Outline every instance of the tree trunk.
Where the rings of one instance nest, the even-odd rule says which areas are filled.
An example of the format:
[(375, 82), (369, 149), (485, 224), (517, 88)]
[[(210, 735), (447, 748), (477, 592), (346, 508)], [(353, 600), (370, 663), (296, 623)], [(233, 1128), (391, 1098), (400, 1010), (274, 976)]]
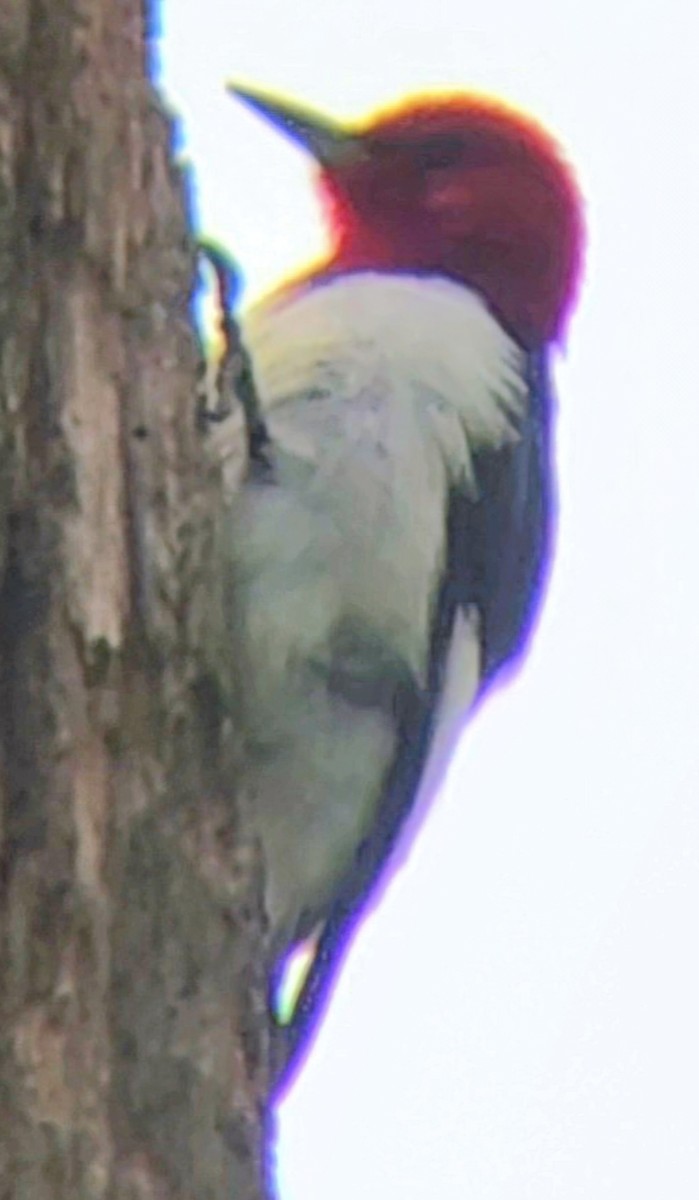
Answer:
[(147, 80), (147, 29), (142, 0), (1, 0), (0, 27), (0, 1191), (1, 1200), (151, 1200), (252, 1200), (268, 1194), (263, 1159), (266, 1048), (260, 871), (256, 848), (240, 827), (231, 790), (236, 768), (235, 718), (228, 701), (224, 585), (220, 577), (222, 513), (220, 470), (195, 417), (196, 350), (188, 315), (194, 262), (181, 177), (170, 160), (171, 127)]

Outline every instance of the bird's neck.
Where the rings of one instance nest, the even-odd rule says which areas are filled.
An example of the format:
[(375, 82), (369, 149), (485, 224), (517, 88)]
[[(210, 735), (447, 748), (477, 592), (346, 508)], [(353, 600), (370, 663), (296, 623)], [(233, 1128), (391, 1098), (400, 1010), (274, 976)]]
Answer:
[(513, 272), (511, 259), (501, 247), (489, 247), (479, 243), (476, 248), (466, 248), (462, 257), (444, 261), (422, 254), (400, 257), (385, 250), (377, 253), (377, 247), (353, 246), (329, 258), (312, 269), (301, 281), (313, 285), (345, 275), (368, 272), (386, 275), (438, 276), (478, 293), (501, 324), (525, 349), (535, 349), (554, 339), (557, 334), (557, 314), (559, 307), (559, 286), (553, 271), (548, 278), (538, 265), (521, 262), (519, 272)]

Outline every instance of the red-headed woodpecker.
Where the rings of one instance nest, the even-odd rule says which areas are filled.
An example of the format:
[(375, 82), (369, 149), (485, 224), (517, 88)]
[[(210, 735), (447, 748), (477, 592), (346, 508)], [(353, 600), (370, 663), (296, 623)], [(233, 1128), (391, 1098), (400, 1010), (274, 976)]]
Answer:
[(264, 850), (273, 982), (293, 947), (317, 934), (315, 954), (290, 1023), (280, 1031), (279, 1086), (288, 1078), (317, 1022), (353, 923), (366, 903), (427, 778), (434, 780), (457, 723), (526, 644), (539, 604), (551, 539), (552, 507), (550, 348), (563, 337), (578, 283), (583, 243), (581, 202), (570, 170), (555, 143), (534, 121), (493, 99), (469, 94), (420, 96), (353, 128), (343, 128), (284, 99), (236, 86), (230, 91), (289, 135), (317, 160), (333, 243), (327, 259), (251, 311), (243, 324), (269, 437), (262, 470), (251, 465), (233, 504), (233, 629), (246, 757), (245, 788)]

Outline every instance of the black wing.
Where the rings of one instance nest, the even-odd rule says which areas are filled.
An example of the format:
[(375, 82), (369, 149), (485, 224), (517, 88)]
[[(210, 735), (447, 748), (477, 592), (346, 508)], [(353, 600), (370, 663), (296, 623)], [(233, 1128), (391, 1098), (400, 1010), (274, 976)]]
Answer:
[(452, 508), (452, 570), (461, 602), (476, 603), (482, 621), (483, 690), (490, 684), (503, 668), (513, 663), (526, 647), (540, 606), (550, 555), (555, 507), (552, 444), (553, 399), (548, 362), (544, 351), (529, 356), (527, 369), (529, 402), (516, 443), (498, 451), (481, 451), (475, 462), (479, 498), (456, 496)]
[(418, 790), (430, 746), (457, 609), (476, 605), (480, 615), (483, 667), (481, 692), (524, 648), (538, 610), (550, 544), (553, 495), (551, 452), (552, 400), (545, 354), (531, 355), (528, 366), (530, 400), (517, 443), (496, 452), (481, 452), (474, 461), (479, 495), (453, 494), (449, 511), (448, 568), (435, 610), (428, 682), (423, 688), (407, 682), (394, 694), (394, 713), (399, 733), (398, 750), (387, 780), (377, 823), (359, 849), (325, 923), (290, 1024), (278, 1027), (274, 1093), (283, 1092), (302, 1062), (323, 1013), (354, 928), (399, 837)]

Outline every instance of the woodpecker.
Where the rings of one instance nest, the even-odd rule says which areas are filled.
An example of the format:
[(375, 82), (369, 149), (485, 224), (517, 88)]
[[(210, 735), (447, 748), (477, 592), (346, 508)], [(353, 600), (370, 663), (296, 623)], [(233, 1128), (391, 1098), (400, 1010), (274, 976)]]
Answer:
[(231, 511), (231, 617), (245, 755), (243, 784), (265, 856), (272, 994), (292, 949), (312, 937), (313, 958), (289, 1023), (275, 1022), (277, 1093), (291, 1080), (322, 1014), (351, 930), (377, 888), (415, 809), (433, 792), (460, 725), (494, 681), (522, 655), (539, 609), (551, 546), (554, 503), (550, 356), (565, 335), (580, 276), (584, 237), (581, 199), (571, 170), (553, 138), (529, 117), (490, 97), (472, 94), (421, 95), (349, 128), (284, 98), (231, 83), (230, 92), (296, 142), (314, 159), (331, 235), (328, 256), (254, 307), (243, 322), (267, 438), (262, 465), (251, 459)]

